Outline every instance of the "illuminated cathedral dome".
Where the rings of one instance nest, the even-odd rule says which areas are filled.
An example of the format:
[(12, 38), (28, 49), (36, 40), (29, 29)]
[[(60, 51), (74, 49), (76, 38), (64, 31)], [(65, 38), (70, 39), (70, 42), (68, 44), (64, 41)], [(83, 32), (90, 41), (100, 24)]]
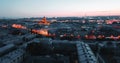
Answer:
[(46, 17), (43, 17), (42, 20), (41, 20), (37, 23), (41, 24), (48, 25), (51, 23), (47, 21)]

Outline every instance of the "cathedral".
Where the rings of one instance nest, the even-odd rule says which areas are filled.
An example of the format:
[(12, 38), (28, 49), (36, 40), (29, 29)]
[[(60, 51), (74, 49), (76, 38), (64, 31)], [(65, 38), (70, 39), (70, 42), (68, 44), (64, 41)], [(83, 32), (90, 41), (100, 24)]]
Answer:
[(43, 16), (42, 20), (41, 20), (38, 22), (39, 24), (48, 25), (51, 23), (47, 21), (45, 16), (44, 18)]

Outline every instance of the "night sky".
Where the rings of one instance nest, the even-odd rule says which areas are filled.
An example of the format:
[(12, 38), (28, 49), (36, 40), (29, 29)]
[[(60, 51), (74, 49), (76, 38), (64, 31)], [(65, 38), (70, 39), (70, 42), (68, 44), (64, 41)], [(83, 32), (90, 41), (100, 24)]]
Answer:
[(0, 0), (0, 17), (38, 17), (45, 16), (49, 17), (62, 16), (89, 16), (104, 15), (120, 15), (120, 0)]

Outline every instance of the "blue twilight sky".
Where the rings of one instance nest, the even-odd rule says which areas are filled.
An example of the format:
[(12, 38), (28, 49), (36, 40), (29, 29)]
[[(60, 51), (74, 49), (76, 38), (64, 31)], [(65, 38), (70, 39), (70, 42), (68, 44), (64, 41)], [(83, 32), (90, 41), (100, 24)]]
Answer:
[(0, 17), (37, 17), (46, 16), (50, 17), (57, 16), (77, 16), (92, 15), (120, 15), (120, 0), (0, 0)]

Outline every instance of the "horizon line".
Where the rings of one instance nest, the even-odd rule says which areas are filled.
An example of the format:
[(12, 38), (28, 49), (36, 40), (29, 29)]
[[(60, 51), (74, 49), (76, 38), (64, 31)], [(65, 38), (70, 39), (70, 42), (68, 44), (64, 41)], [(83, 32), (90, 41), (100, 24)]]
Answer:
[[(105, 17), (110, 16), (120, 16), (120, 15), (89, 15), (87, 16), (45, 16), (45, 17), (50, 18), (57, 17), (100, 17), (105, 16), (103, 17), (107, 16)], [(17, 19), (30, 18), (42, 18), (43, 16), (32, 16), (30, 17), (0, 17), (0, 19)]]

